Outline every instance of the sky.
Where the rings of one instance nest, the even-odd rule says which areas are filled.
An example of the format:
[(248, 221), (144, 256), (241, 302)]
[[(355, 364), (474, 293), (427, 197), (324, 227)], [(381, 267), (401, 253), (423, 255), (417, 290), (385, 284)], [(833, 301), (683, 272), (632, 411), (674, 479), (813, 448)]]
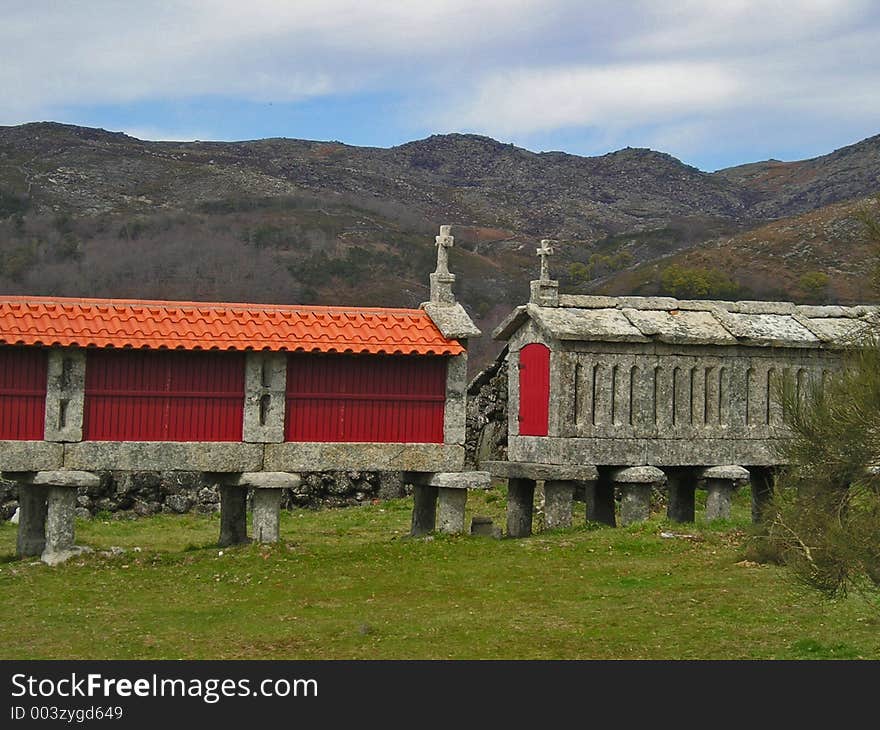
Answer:
[(559, 150), (580, 155), (600, 155), (626, 146), (658, 149), (706, 171), (769, 158), (791, 160), (816, 156), (880, 133), (880, 2), (874, 0), (399, 0), (0, 0), (0, 125), (55, 121), (121, 131), (142, 139), (229, 140), (288, 137), (387, 147), (436, 134), (455, 132), (482, 134), (535, 151)]

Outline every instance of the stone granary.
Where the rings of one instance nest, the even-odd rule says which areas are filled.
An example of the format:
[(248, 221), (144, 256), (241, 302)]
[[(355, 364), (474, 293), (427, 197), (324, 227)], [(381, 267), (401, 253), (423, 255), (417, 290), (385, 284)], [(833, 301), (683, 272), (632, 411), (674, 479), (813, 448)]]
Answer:
[(419, 309), (405, 309), (18, 297), (0, 297), (0, 471), (20, 484), (19, 555), (40, 555), (51, 560), (73, 552), (77, 488), (95, 485), (98, 470), (180, 470), (208, 472), (220, 485), (220, 545), (246, 541), (246, 493), (253, 491), (253, 538), (266, 542), (277, 541), (281, 490), (298, 485), (301, 471), (400, 470), (415, 487), (413, 534), (434, 530), (438, 499), (440, 530), (463, 532), (466, 489), (488, 486), (488, 473), (463, 473), (467, 341), (480, 333), (454, 296), (446, 249), (454, 244), (447, 225), (438, 237), (438, 266), (430, 278), (430, 300)]
[(686, 301), (662, 297), (560, 296), (557, 282), (550, 280), (546, 263), (550, 241), (541, 246), (542, 276), (532, 283), (530, 303), (516, 308), (495, 330), (494, 338), (508, 342), (508, 425), (507, 460), (483, 463), (495, 476), (509, 478), (508, 535), (530, 535), (535, 480), (544, 480), (546, 526), (553, 527), (570, 525), (574, 487), (584, 485), (588, 519), (615, 524), (615, 486), (620, 497), (620, 520), (625, 523), (648, 517), (652, 487), (668, 487), (668, 516), (675, 521), (694, 521), (694, 489), (708, 489), (706, 518), (727, 517), (733, 488), (750, 480), (756, 517), (771, 485), (772, 471), (782, 459), (774, 445), (787, 436), (778, 384), (787, 380), (800, 396), (840, 367), (842, 352), (879, 321), (877, 307), (802, 306), (781, 302)]

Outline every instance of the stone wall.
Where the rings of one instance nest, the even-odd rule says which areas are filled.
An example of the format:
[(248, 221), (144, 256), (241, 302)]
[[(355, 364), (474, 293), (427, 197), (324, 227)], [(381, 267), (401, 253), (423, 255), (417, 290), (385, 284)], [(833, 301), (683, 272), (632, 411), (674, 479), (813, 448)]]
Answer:
[(467, 426), (465, 448), (465, 460), (466, 468), (478, 468), (481, 462), (505, 460), (507, 456), (508, 430), (508, 362), (505, 350), (493, 364), (476, 376), (469, 387), (467, 409)]
[[(101, 471), (99, 487), (80, 489), (77, 498), (77, 516), (85, 518), (92, 517), (101, 512), (118, 513), (128, 516), (144, 516), (161, 513), (212, 512), (219, 510), (219, 494), (217, 482), (205, 478), (201, 472), (160, 471), (145, 471), (123, 472)], [(389, 499), (404, 496), (407, 491), (399, 472), (315, 472), (303, 474), (302, 484), (294, 490), (284, 489), (282, 507), (312, 508), (350, 506), (369, 502), (375, 499)], [(18, 506), (18, 486), (15, 482), (0, 480), (0, 518), (7, 520), (13, 516)]]
[(805, 398), (812, 389), (820, 387), (841, 365), (839, 352), (820, 350), (778, 348), (690, 346), (684, 351), (663, 343), (645, 345), (621, 343), (568, 344), (556, 360), (562, 417), (556, 435), (565, 438), (652, 438), (671, 439), (742, 438), (763, 440), (787, 436), (780, 397), (784, 382), (798, 399)]
[(474, 379), (470, 385), (467, 418), (466, 466), (474, 469), (486, 461), (505, 460), (509, 455), (516, 461), (548, 463), (581, 463), (588, 453), (594, 464), (651, 464), (660, 465), (728, 463), (777, 464), (776, 444), (787, 435), (776, 393), (783, 380), (789, 380), (801, 396), (840, 366), (840, 352), (781, 349), (692, 347), (686, 356), (663, 344), (594, 343), (580, 352), (577, 345), (557, 354), (554, 360), (557, 394), (556, 410), (561, 412), (557, 437), (510, 437), (508, 433), (508, 408), (516, 408), (516, 387), (509, 403), (508, 374), (511, 354), (507, 352)]

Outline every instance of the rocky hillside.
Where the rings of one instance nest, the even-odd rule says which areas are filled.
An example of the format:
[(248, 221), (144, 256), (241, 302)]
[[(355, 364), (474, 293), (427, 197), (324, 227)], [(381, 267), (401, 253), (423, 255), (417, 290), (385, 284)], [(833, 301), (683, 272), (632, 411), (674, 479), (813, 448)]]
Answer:
[[(560, 240), (553, 269), (567, 288), (586, 290), (609, 285), (609, 276), (627, 274), (612, 281), (648, 285), (632, 275), (641, 265), (712, 242), (702, 255), (712, 260), (724, 246), (767, 222), (880, 191), (880, 136), (813, 160), (789, 163), (764, 162), (706, 174), (658, 151), (629, 148), (591, 159), (557, 152), (539, 154), (475, 135), (439, 135), (387, 149), (355, 147), (336, 142), (271, 139), (246, 142), (145, 142), (114, 132), (49, 123), (0, 128), (0, 292), (15, 293), (416, 306), (427, 297), (427, 272), (434, 266), (433, 236), (441, 223), (453, 223), (457, 244), (452, 260), (461, 299), (485, 330), (525, 297), (536, 268), (533, 251), (538, 237)], [(477, 361), (495, 347), (484, 338), (475, 351)], [(849, 246), (839, 254), (852, 266), (859, 251)], [(806, 265), (795, 248), (793, 262)]]
[(878, 301), (880, 294), (872, 281), (880, 252), (876, 244), (869, 241), (862, 218), (866, 214), (880, 219), (880, 198), (868, 197), (832, 204), (806, 213), (759, 226), (734, 236), (714, 239), (674, 255), (638, 265), (611, 277), (596, 287), (597, 291), (612, 294), (663, 294), (714, 298), (781, 299), (801, 302), (854, 304)]
[(724, 180), (751, 194), (748, 207), (751, 215), (756, 218), (775, 218), (796, 215), (840, 201), (859, 197), (880, 190), (880, 134), (818, 158), (794, 162), (767, 161), (739, 166), (716, 172), (714, 177)]
[(35, 210), (60, 207), (83, 214), (153, 209), (157, 206), (183, 209), (235, 196), (272, 197), (310, 191), (323, 195), (361, 196), (396, 203), (432, 219), (447, 219), (463, 224), (503, 228), (510, 232), (591, 241), (611, 231), (656, 226), (674, 216), (698, 215), (737, 219), (746, 213), (743, 193), (736, 184), (687, 166), (670, 156), (648, 150), (626, 149), (593, 159), (560, 153), (537, 154), (476, 135), (440, 135), (388, 149), (351, 147), (343, 144), (281, 139), (228, 143), (183, 143), (147, 142), (99, 130), (44, 123), (0, 129), (0, 172), (7, 192), (27, 191)]

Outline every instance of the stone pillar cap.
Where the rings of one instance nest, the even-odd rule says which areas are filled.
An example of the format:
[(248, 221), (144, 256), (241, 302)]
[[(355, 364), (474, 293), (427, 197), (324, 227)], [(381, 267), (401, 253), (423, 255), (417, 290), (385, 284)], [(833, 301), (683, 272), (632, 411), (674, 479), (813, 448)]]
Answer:
[(652, 466), (633, 466), (614, 470), (611, 475), (612, 481), (617, 483), (638, 484), (666, 484), (667, 478), (664, 472), (657, 468)]
[(698, 473), (700, 479), (711, 479), (737, 481), (745, 481), (749, 480), (750, 476), (749, 472), (743, 467), (736, 465), (721, 465), (704, 468)]
[(420, 485), (444, 488), (461, 489), (487, 489), (490, 485), (491, 477), (489, 471), (471, 471), (469, 472), (440, 472), (419, 474), (415, 473), (406, 475), (412, 482)]
[(301, 477), (298, 473), (278, 472), (244, 472), (226, 475), (220, 480), (225, 484), (232, 486), (272, 489), (287, 488), (297, 488), (301, 482)]
[(4, 475), (16, 481), (37, 486), (49, 486), (79, 488), (91, 488), (100, 486), (100, 477), (90, 472), (71, 470), (56, 470), (52, 471), (44, 471), (17, 473), (4, 472)]
[(557, 465), (525, 462), (503, 461), (486, 461), (481, 464), (494, 476), (505, 478), (521, 478), (537, 480), (572, 481), (595, 481), (598, 477), (597, 468), (593, 465)]

